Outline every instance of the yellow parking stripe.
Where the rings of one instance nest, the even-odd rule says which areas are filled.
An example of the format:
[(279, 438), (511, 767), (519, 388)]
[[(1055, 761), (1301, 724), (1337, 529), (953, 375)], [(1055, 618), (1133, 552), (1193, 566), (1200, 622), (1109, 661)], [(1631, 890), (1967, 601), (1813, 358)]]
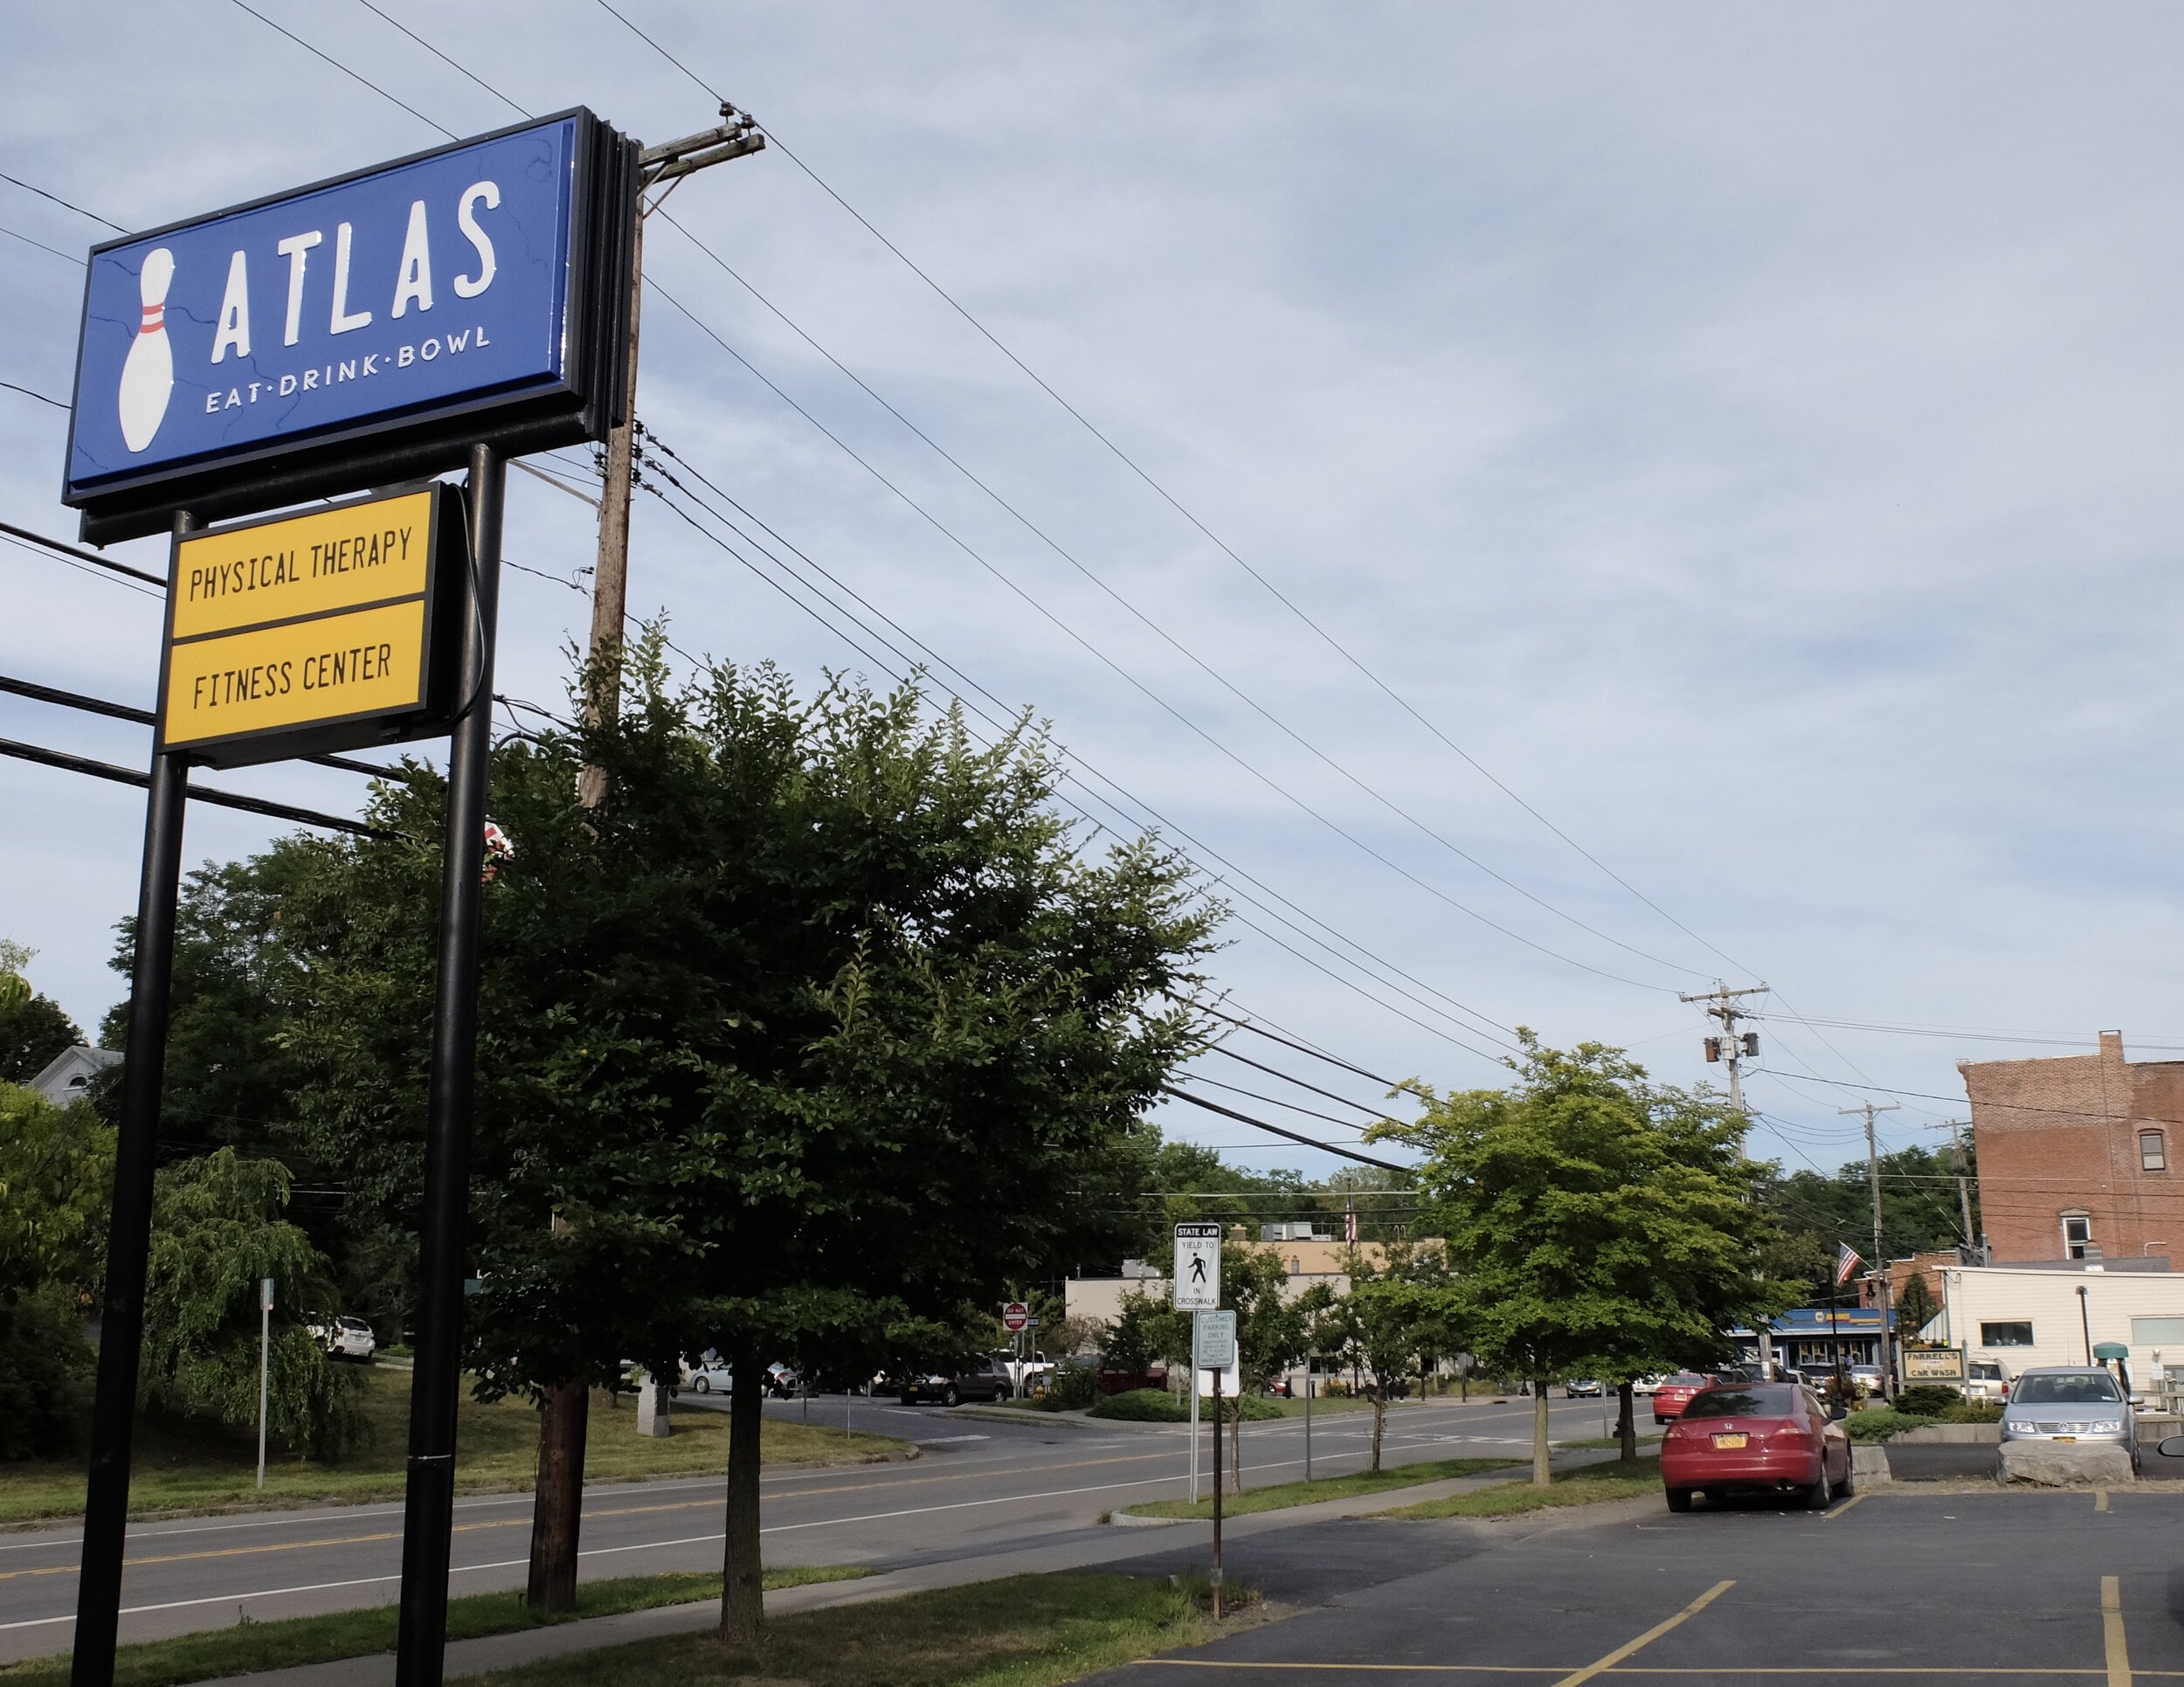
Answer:
[(2096, 1504), (2094, 1509), (2097, 1513), (2107, 1512), (2110, 1508), (2110, 1492), (2105, 1488), (2097, 1488), (2095, 1491)]
[(2108, 1687), (2132, 1687), (2132, 1672), (2129, 1664), (2125, 1635), (2120, 1603), (2119, 1580), (2115, 1576), (2105, 1576), (2101, 1579), (2101, 1602)]
[(1586, 1666), (1559, 1679), (1554, 1687), (1576, 1687), (1607, 1672), (1705, 1608), (1735, 1585), (1734, 1578), (1721, 1580), (1676, 1614)]
[(1859, 1492), (1823, 1514), (1823, 1520), (1832, 1518), (1853, 1508), (1870, 1497), (1866, 1492)]

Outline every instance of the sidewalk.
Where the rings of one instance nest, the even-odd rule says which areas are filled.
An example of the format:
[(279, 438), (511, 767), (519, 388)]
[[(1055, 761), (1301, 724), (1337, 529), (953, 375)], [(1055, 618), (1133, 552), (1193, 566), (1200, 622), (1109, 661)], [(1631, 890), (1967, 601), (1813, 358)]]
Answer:
[[(769, 1592), (764, 1601), (768, 1618), (1018, 1575), (1082, 1570), (1165, 1553), (1190, 1539), (1211, 1539), (1211, 1522), (1178, 1520), (1146, 1526), (1102, 1529), (1048, 1547), (955, 1558), (856, 1580), (816, 1584)], [(718, 1601), (706, 1601), (455, 1642), (446, 1648), (445, 1676), (453, 1679), (662, 1635), (695, 1633), (714, 1627), (718, 1620)], [(1365, 1515), (1465, 1493), (1528, 1475), (1527, 1461), (1482, 1474), (1247, 1515), (1224, 1523), (1224, 1540), (1235, 1542), (1269, 1531)], [(393, 1657), (379, 1655), (224, 1678), (197, 1687), (389, 1687), (393, 1679)], [(1558, 1455), (1558, 1470), (1614, 1461), (1612, 1451)]]

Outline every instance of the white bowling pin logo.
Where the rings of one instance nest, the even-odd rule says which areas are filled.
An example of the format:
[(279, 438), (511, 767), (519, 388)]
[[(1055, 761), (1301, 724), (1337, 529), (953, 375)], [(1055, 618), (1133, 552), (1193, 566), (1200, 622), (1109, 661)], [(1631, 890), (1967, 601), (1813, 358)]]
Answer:
[(158, 248), (147, 254), (139, 277), (142, 309), (141, 325), (126, 356), (119, 384), (118, 412), (123, 439), (132, 453), (149, 447), (168, 408), (173, 383), (173, 356), (163, 320), (164, 304), (175, 268), (175, 259), (169, 249)]

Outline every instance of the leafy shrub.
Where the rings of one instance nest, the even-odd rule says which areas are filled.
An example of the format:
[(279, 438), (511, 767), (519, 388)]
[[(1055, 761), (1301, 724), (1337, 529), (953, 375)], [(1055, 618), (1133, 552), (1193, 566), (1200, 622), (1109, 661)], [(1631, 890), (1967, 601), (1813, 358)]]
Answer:
[(1921, 1384), (1901, 1388), (1893, 1405), (1897, 1412), (1909, 1415), (1939, 1419), (1963, 1399), (1957, 1388), (1938, 1384)]
[(1962, 1400), (1954, 1403), (1941, 1414), (1941, 1421), (1952, 1423), (1992, 1423), (2001, 1421), (2004, 1410), (1999, 1402), (1987, 1400)]
[(1044, 1409), (1057, 1411), (1080, 1409), (1095, 1405), (1099, 1400), (1096, 1375), (1089, 1366), (1066, 1363), (1057, 1366), (1049, 1378)]
[(58, 1284), (22, 1294), (11, 1305), (0, 1296), (0, 1461), (63, 1457), (78, 1450), (81, 1428), (88, 1418), (94, 1356), (84, 1338), (85, 1327), (73, 1292)]
[(1091, 1407), (1090, 1417), (1134, 1421), (1166, 1422), (1187, 1421), (1189, 1415), (1187, 1405), (1164, 1390), (1137, 1389), (1108, 1396)]
[(1858, 1442), (1882, 1442), (1902, 1431), (1925, 1426), (1938, 1421), (1933, 1417), (1914, 1415), (1887, 1407), (1877, 1407), (1853, 1413), (1844, 1421), (1846, 1431), (1851, 1440)]

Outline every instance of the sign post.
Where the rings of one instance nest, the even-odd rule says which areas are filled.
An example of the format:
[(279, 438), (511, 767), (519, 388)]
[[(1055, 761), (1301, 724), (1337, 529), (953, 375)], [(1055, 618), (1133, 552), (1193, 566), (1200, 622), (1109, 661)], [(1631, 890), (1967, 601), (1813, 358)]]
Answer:
[(1174, 1253), (1171, 1283), (1172, 1307), (1192, 1313), (1192, 1374), (1190, 1389), (1189, 1496), (1194, 1504), (1199, 1490), (1199, 1419), (1197, 1353), (1199, 1315), (1220, 1305), (1220, 1251), (1221, 1227), (1218, 1223), (1192, 1222), (1174, 1226)]
[(259, 1300), (261, 1317), (261, 1357), (258, 1412), (258, 1456), (256, 1486), (262, 1490), (265, 1484), (268, 1388), (270, 1314), (274, 1303), (274, 1278), (261, 1279)]
[(1213, 1416), (1213, 1534), (1211, 1573), (1212, 1614), (1215, 1621), (1221, 1620), (1222, 1578), (1221, 1555), (1223, 1509), (1222, 1435), (1222, 1379), (1238, 1362), (1236, 1311), (1217, 1310), (1195, 1315), (1193, 1368), (1211, 1373)]
[[(475, 1034), (481, 859), (505, 467), (508, 454), (602, 439), (624, 418), (639, 148), (580, 108), (95, 247), (89, 258), (62, 497), (93, 543), (171, 530), (174, 550), (137, 918), (72, 1671), (74, 1687), (107, 1687), (114, 1670), (188, 766), (265, 762), (453, 732), (430, 1085), (397, 1680), (404, 1687), (436, 1687), (442, 1677)], [(405, 494), (207, 533), (205, 522), (406, 482)], [(424, 479), (467, 467), (462, 502)], [(261, 1313), (261, 1400), (270, 1312)]]

